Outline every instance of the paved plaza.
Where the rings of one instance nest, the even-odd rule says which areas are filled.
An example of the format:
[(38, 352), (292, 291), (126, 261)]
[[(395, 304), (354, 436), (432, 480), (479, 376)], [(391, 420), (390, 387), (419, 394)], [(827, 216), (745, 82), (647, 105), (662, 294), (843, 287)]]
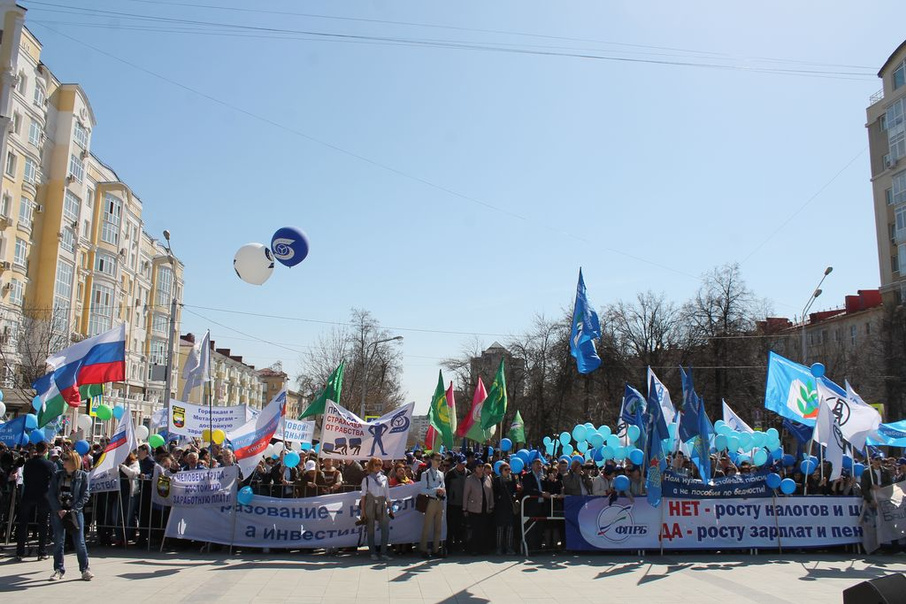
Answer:
[(387, 564), (374, 564), (363, 554), (352, 556), (297, 555), (156, 553), (142, 554), (94, 550), (90, 562), (96, 577), (92, 582), (79, 581), (75, 555), (67, 555), (68, 576), (60, 583), (47, 582), (52, 570), (51, 562), (0, 560), (0, 590), (3, 602), (76, 601), (129, 603), (221, 602), (382, 604), (542, 602), (546, 604), (608, 601), (658, 603), (676, 602), (715, 603), (756, 602), (760, 604), (819, 602), (842, 602), (842, 590), (864, 580), (906, 570), (906, 556), (876, 556), (854, 559), (841, 555), (685, 555), (638, 557), (602, 555), (547, 555), (529, 560), (458, 558), (427, 561), (412, 557), (397, 558)]

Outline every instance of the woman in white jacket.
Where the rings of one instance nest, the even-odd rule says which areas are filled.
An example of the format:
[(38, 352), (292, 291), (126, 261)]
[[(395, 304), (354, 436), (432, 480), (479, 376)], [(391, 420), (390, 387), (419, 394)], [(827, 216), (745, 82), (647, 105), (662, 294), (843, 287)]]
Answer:
[(140, 497), (140, 479), (141, 471), (139, 462), (134, 454), (130, 453), (127, 457), (124, 463), (120, 464), (119, 469), (122, 477), (128, 480), (129, 486), (128, 490), (123, 489), (123, 510), (126, 515), (126, 523), (127, 538), (131, 539), (134, 538), (136, 516), (139, 509)]

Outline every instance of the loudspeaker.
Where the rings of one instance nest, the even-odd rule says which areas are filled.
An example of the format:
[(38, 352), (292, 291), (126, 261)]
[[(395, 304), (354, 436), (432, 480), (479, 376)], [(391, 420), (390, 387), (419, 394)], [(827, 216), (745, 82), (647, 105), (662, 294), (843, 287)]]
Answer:
[(843, 591), (843, 604), (906, 604), (906, 574), (891, 574), (869, 581), (865, 581)]

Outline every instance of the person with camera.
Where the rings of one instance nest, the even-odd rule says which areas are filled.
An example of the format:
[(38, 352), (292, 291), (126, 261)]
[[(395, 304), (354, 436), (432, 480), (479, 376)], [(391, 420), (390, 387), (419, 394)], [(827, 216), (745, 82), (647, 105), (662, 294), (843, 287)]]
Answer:
[(50, 481), (48, 497), (54, 536), (54, 572), (48, 580), (55, 581), (62, 579), (65, 573), (64, 562), (65, 533), (70, 533), (75, 547), (82, 579), (89, 582), (94, 576), (90, 570), (88, 557), (84, 536), (84, 524), (83, 509), (89, 499), (88, 473), (81, 469), (82, 459), (77, 452), (71, 451), (63, 458), (64, 468), (56, 472)]
[(360, 502), (360, 507), (366, 526), (368, 546), (371, 554), (371, 559), (375, 561), (379, 560), (375, 537), (375, 522), (379, 523), (381, 532), (380, 559), (390, 560), (387, 551), (389, 536), (390, 507), (391, 503), (388, 480), (382, 471), (383, 462), (378, 458), (373, 456), (366, 465), (366, 474), (361, 483), (362, 498)]
[[(441, 534), (443, 517), (446, 494), (444, 474), (438, 468), (441, 461), (440, 453), (434, 453), (429, 459), (429, 466), (422, 474), (420, 479), (421, 487), (421, 493), (428, 497), (428, 504), (424, 514), (424, 521), (421, 534), (420, 551), (423, 558), (436, 557), (442, 557)], [(433, 547), (433, 554), (428, 550), (427, 545), (430, 536)]]

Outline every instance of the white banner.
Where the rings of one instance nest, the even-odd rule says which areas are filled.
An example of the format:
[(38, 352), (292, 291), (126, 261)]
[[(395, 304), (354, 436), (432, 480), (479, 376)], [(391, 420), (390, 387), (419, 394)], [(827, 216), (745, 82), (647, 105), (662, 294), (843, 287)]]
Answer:
[(294, 442), (303, 442), (312, 443), (314, 434), (315, 422), (312, 420), (300, 420), (284, 419), (273, 438)]
[(283, 389), (271, 400), (261, 413), (226, 434), (227, 440), (232, 447), (236, 462), (244, 477), (251, 476), (255, 468), (280, 425), (284, 417), (287, 391)]
[(238, 467), (235, 466), (179, 472), (173, 475), (160, 474), (160, 466), (156, 465), (152, 482), (152, 500), (155, 504), (175, 507), (196, 506), (200, 507), (230, 505), (235, 501), (236, 486), (238, 481)]
[[(168, 432), (172, 434), (193, 438), (201, 438), (203, 430), (212, 428), (229, 432), (234, 430), (246, 423), (247, 415), (246, 405), (228, 406), (215, 406), (211, 408), (205, 405), (196, 405), (171, 399), (168, 411)], [(211, 412), (213, 408), (213, 422)]]
[(906, 492), (904, 492), (903, 483), (895, 483), (875, 491), (875, 498), (878, 505), (877, 512), (877, 537), (879, 543), (890, 543), (895, 540), (906, 536)]
[(125, 412), (121, 418), (114, 434), (110, 439), (109, 443), (89, 474), (89, 492), (102, 492), (117, 491), (120, 487), (119, 466), (125, 461), (127, 457), (137, 446), (131, 412)]
[(406, 445), (414, 403), (410, 403), (370, 422), (366, 422), (353, 413), (333, 402), (327, 400), (322, 428), (320, 457), (324, 458), (343, 459), (361, 459), (373, 457), (389, 460), (405, 458)]
[(731, 549), (824, 547), (862, 542), (862, 530), (859, 523), (862, 504), (861, 499), (854, 497), (787, 497), (772, 499), (687, 500), (663, 499), (658, 509), (650, 506), (645, 498), (636, 498), (634, 503), (623, 497), (610, 505), (607, 497), (576, 497), (565, 498), (567, 548), (573, 550), (611, 549), (628, 550), (660, 548), (662, 537), (664, 549), (681, 550), (701, 549), (720, 550)]
[[(224, 506), (216, 508), (172, 508), (165, 532), (167, 537), (251, 547), (300, 548), (355, 547), (366, 543), (365, 526), (355, 526), (359, 514), (360, 491), (301, 499), (286, 499), (255, 496), (249, 505)], [(421, 485), (415, 484), (390, 488), (392, 501), (397, 510), (394, 519), (390, 521), (390, 543), (417, 543), (420, 539), (424, 516), (415, 510), (415, 498), (421, 491)], [(380, 543), (380, 529), (376, 523), (377, 539)], [(234, 525), (233, 539), (230, 531)]]

